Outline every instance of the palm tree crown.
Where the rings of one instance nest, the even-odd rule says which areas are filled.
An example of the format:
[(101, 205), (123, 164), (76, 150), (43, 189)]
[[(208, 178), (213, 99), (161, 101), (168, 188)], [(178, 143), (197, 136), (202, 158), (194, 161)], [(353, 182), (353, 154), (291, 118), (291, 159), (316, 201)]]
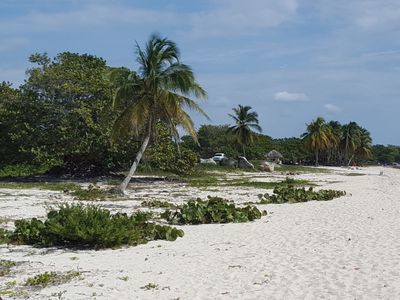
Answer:
[(320, 151), (327, 149), (330, 145), (332, 141), (331, 131), (331, 127), (327, 125), (325, 121), (322, 117), (318, 117), (317, 119), (313, 121), (309, 124), (307, 124), (307, 132), (302, 135), (303, 139), (305, 143), (306, 147), (315, 152), (315, 164), (318, 165), (318, 156)]
[(235, 124), (228, 129), (235, 134), (237, 142), (242, 145), (243, 155), (245, 157), (245, 148), (244, 150), (245, 145), (252, 144), (256, 137), (254, 131), (262, 132), (260, 125), (259, 127), (258, 115), (256, 112), (252, 112), (249, 110), (253, 109), (249, 106), (245, 106), (240, 105), (239, 104), (237, 108), (233, 108), (234, 114), (228, 114), (234, 120)]
[(177, 138), (178, 134), (177, 126), (181, 126), (186, 131), (196, 140), (196, 134), (192, 120), (185, 109), (193, 109), (206, 116), (206, 114), (192, 97), (201, 98), (206, 98), (206, 91), (198, 84), (190, 67), (180, 62), (180, 52), (176, 44), (172, 41), (154, 34), (150, 38), (143, 50), (137, 43), (136, 46), (137, 62), (139, 66), (137, 73), (124, 68), (114, 69), (110, 75), (117, 87), (115, 93), (113, 104), (114, 108), (119, 108), (123, 111), (116, 120), (113, 129), (113, 137), (120, 137), (132, 132), (140, 133), (143, 137), (143, 144), (127, 177), (121, 185), (121, 192), (125, 190), (150, 140), (157, 122), (162, 122), (169, 128), (172, 135)]

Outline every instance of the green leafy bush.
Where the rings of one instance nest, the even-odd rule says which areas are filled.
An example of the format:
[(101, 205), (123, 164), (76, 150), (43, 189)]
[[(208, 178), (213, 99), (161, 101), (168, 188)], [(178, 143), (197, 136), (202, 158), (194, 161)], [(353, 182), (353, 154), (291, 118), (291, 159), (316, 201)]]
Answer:
[(9, 238), (10, 232), (8, 230), (1, 228), (0, 229), (0, 244), (5, 244), (9, 242)]
[(193, 173), (196, 164), (198, 160), (196, 153), (189, 149), (182, 147), (179, 150), (177, 145), (172, 140), (167, 128), (159, 123), (157, 126), (157, 139), (155, 143), (149, 147), (148, 151), (146, 154), (146, 160), (150, 166), (152, 168), (167, 172), (171, 172), (180, 175), (187, 175)]
[(261, 193), (259, 196), (260, 200), (259, 204), (280, 203), (287, 203), (285, 202), (293, 203), (310, 201), (314, 200), (323, 201), (331, 200), (335, 198), (340, 197), (346, 194), (346, 191), (324, 190), (314, 191), (312, 187), (308, 188), (297, 188), (290, 186), (278, 186), (274, 188), (272, 196), (267, 193), (263, 195)]
[(241, 222), (246, 222), (261, 218), (263, 213), (255, 207), (249, 206), (241, 208), (234, 206), (236, 205), (218, 197), (210, 197), (209, 195), (208, 200), (204, 201), (200, 199), (190, 201), (182, 206), (179, 210), (175, 211), (168, 210), (161, 214), (161, 217), (165, 218), (170, 224), (199, 224), (218, 223)]
[(164, 201), (156, 200), (148, 200), (150, 201), (144, 200), (146, 201), (142, 201), (141, 206), (145, 207), (154, 208), (177, 208), (178, 206), (172, 203)]
[(52, 210), (47, 214), (47, 218), (44, 222), (35, 218), (28, 220), (19, 220), (15, 221), (15, 230), (11, 235), (11, 241), (15, 243), (47, 246), (85, 247), (98, 249), (103, 248), (117, 247), (123, 245), (137, 245), (160, 239), (172, 241), (184, 235), (183, 231), (169, 226), (164, 226), (148, 222), (150, 214), (148, 213), (138, 212), (130, 216), (122, 213), (111, 214), (109, 210), (99, 208), (95, 206), (71, 205), (65, 204), (57, 210)]

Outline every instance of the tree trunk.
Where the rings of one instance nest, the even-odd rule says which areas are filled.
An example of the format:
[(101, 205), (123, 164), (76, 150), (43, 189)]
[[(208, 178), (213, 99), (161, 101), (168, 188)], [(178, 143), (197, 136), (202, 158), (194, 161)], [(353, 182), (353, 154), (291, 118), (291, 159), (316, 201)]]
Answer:
[(151, 125), (150, 123), (149, 128), (147, 134), (140, 148), (132, 165), (130, 169), (128, 174), (121, 184), (118, 190), (119, 193), (124, 194), (127, 187), (132, 177), (136, 171), (138, 165), (147, 147), (150, 140), (151, 132)]
[(246, 156), (245, 151), (245, 146), (246, 145), (242, 144), (242, 148), (243, 156), (244, 158)]
[(315, 155), (315, 166), (318, 166), (318, 153), (319, 155), (318, 150), (316, 150)]

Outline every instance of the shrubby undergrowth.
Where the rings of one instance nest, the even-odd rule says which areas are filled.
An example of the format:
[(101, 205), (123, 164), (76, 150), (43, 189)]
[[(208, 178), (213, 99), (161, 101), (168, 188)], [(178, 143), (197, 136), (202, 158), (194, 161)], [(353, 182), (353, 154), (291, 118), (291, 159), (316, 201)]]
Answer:
[(160, 225), (149, 222), (150, 213), (138, 212), (130, 216), (122, 213), (111, 214), (109, 210), (104, 209), (94, 206), (73, 205), (65, 204), (57, 210), (53, 209), (47, 213), (47, 218), (44, 222), (35, 218), (28, 220), (19, 220), (15, 221), (15, 229), (10, 238), (12, 243), (27, 244), (41, 246), (57, 246), (95, 248), (95, 249), (115, 247), (126, 245), (135, 245), (147, 243), (148, 241), (161, 239), (172, 241), (184, 235), (183, 231), (173, 227)]
[(330, 190), (324, 190), (314, 191), (312, 187), (307, 188), (296, 188), (292, 186), (288, 185), (289, 186), (278, 186), (274, 188), (272, 196), (268, 193), (259, 195), (260, 200), (259, 204), (280, 203), (284, 203), (288, 202), (291, 203), (311, 201), (313, 200), (324, 201), (331, 200), (345, 195), (347, 193), (344, 191)]
[(247, 206), (242, 208), (234, 206), (236, 205), (218, 197), (210, 197), (210, 195), (206, 201), (199, 199), (190, 201), (179, 208), (179, 210), (175, 211), (168, 210), (161, 214), (161, 217), (165, 218), (170, 224), (197, 224), (220, 223), (224, 223), (235, 222), (235, 223), (252, 221), (256, 219), (260, 219), (264, 212), (262, 212), (253, 206)]

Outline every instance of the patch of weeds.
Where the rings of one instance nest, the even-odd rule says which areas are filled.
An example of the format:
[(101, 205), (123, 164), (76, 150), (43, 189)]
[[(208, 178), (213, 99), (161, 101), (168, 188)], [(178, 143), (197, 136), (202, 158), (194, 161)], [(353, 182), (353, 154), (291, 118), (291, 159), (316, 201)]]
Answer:
[(21, 290), (15, 290), (3, 289), (5, 290), (0, 290), (0, 295), (9, 296), (14, 298), (15, 297), (19, 297), (24, 298), (29, 297), (29, 293), (27, 291)]
[(79, 260), (79, 257), (73, 256), (75, 257), (70, 257), (70, 260), (76, 261), (74, 260)]
[(10, 281), (6, 282), (6, 288), (10, 288), (15, 286), (17, 283), (17, 281), (15, 280)]
[(75, 200), (84, 200), (88, 201), (97, 200), (103, 201), (101, 200), (115, 200), (117, 199), (116, 195), (111, 193), (106, 190), (102, 189), (96, 185), (90, 184), (87, 189), (84, 189), (80, 187), (68, 192), (67, 193), (74, 197)]
[(344, 173), (345, 176), (363, 176), (367, 174), (359, 173)]
[(0, 244), (8, 244), (10, 241), (10, 236), (11, 232), (10, 231), (3, 228), (0, 228)]
[(285, 180), (278, 182), (261, 182), (257, 181), (241, 180), (236, 180), (224, 182), (223, 186), (224, 185), (249, 187), (261, 189), (272, 189), (277, 186), (285, 186), (290, 185), (297, 186), (301, 186), (308, 185), (306, 186), (316, 185), (307, 180), (294, 179), (290, 178), (286, 178)]
[(69, 271), (69, 272), (58, 274), (60, 273), (52, 272), (47, 272), (36, 275), (32, 277), (30, 277), (26, 280), (25, 285), (30, 286), (34, 286), (45, 287), (49, 285), (58, 285), (71, 281), (73, 278), (78, 277), (82, 274), (81, 273), (77, 271)]
[(152, 213), (137, 212), (129, 216), (124, 213), (111, 214), (109, 210), (98, 207), (93, 205), (85, 206), (81, 204), (74, 205), (64, 204), (57, 209), (53, 209), (48, 212), (46, 221), (42, 221), (35, 218), (28, 220), (18, 220), (14, 222), (16, 228), (10, 237), (11, 242), (19, 244), (27, 244), (45, 247), (52, 246), (60, 246), (76, 248), (94, 248), (94, 249), (118, 247), (124, 245), (129, 245), (133, 246), (146, 243), (152, 240), (164, 240), (173, 241), (184, 235), (183, 231), (170, 226), (159, 225), (149, 221)]
[(234, 206), (235, 204), (218, 197), (212, 197), (208, 196), (208, 200), (204, 201), (200, 199), (189, 201), (188, 203), (181, 206), (178, 211), (174, 211), (168, 210), (161, 214), (161, 217), (166, 219), (171, 224), (198, 224), (221, 223), (235, 222), (235, 223), (252, 221), (256, 219), (260, 219), (266, 212), (262, 212), (255, 207), (251, 206), (247, 206), (242, 208)]
[(39, 165), (17, 164), (16, 165), (12, 165), (2, 166), (0, 169), (0, 178), (15, 177), (23, 177), (39, 175), (43, 174), (50, 169), (51, 165), (49, 165), (43, 164)]
[(172, 203), (164, 201), (156, 200), (144, 200), (146, 201), (142, 201), (141, 206), (145, 207), (154, 208), (177, 208), (178, 206)]
[(159, 285), (154, 283), (149, 283), (145, 285), (146, 286), (141, 287), (141, 289), (150, 290), (158, 289)]
[(2, 277), (8, 275), (10, 272), (12, 267), (16, 266), (17, 263), (13, 261), (7, 260), (0, 260), (0, 277)]

